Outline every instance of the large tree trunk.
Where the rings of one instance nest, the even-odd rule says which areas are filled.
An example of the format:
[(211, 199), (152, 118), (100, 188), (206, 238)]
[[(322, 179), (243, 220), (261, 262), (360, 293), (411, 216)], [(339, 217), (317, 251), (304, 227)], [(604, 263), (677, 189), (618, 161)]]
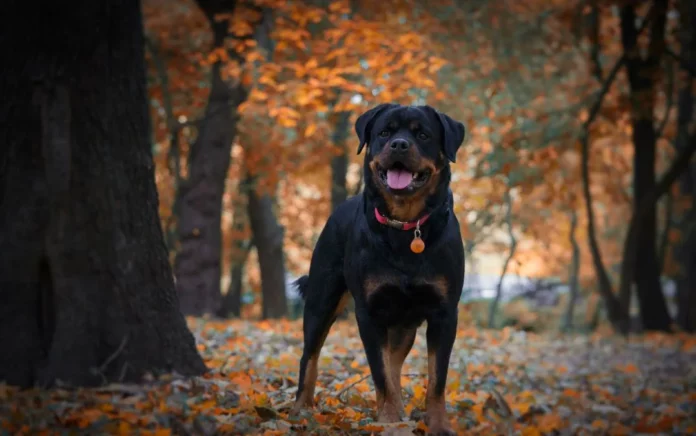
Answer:
[[(221, 303), (221, 293), (220, 289), (222, 240), (221, 231), (222, 200), (230, 159), (232, 143), (236, 134), (237, 115), (235, 110), (246, 98), (247, 92), (241, 83), (232, 86), (222, 78), (223, 63), (219, 61), (212, 65), (210, 94), (204, 118), (200, 124), (197, 138), (191, 147), (188, 162), (188, 177), (180, 186), (177, 200), (179, 247), (175, 262), (176, 283), (182, 310), (185, 314), (198, 315), (217, 312)], [(208, 18), (213, 32), (214, 49), (225, 48), (225, 39), (228, 34), (228, 19), (217, 20), (215, 15), (220, 13), (233, 14), (236, 1), (222, 2), (200, 0), (199, 5)]]
[(75, 385), (93, 385), (111, 381), (139, 381), (145, 372), (176, 371), (187, 375), (206, 371), (179, 308), (158, 213), (158, 202), (151, 149), (145, 78), (143, 34), (140, 1), (104, 2), (81, 1), (69, 8), (57, 3), (44, 3), (41, 12), (47, 19), (37, 18), (33, 3), (12, 2), (3, 15), (0, 54), (9, 60), (0, 76), (0, 205), (0, 379), (17, 386), (52, 385), (58, 380)]
[[(679, 266), (679, 274), (676, 281), (677, 285), (677, 302), (678, 306), (677, 323), (681, 329), (691, 332), (696, 331), (696, 223), (696, 208), (692, 205), (696, 196), (696, 165), (691, 164), (689, 169), (682, 175), (680, 182), (680, 191), (683, 196), (691, 198), (692, 206), (679, 218), (679, 228), (681, 232), (682, 238), (675, 248), (675, 257)], [(694, 103), (693, 92), (694, 80), (693, 71), (688, 71), (688, 66), (696, 65), (696, 32), (694, 28), (696, 24), (696, 4), (692, 1), (682, 0), (680, 13), (681, 23), (679, 36), (681, 43), (681, 52), (682, 66), (680, 67), (682, 80), (679, 87), (678, 106), (678, 121), (676, 145), (678, 150), (684, 150), (692, 139), (689, 130), (689, 125), (693, 122), (694, 116), (693, 107)]]
[[(655, 189), (655, 162), (657, 137), (654, 125), (655, 87), (661, 57), (664, 50), (664, 40), (667, 0), (655, 0), (651, 25), (650, 46), (646, 57), (641, 56), (637, 43), (636, 15), (632, 5), (623, 6), (621, 10), (621, 34), (623, 47), (626, 52), (626, 67), (630, 88), (634, 151), (634, 214), (638, 214), (638, 206), (643, 198)], [(653, 203), (645, 213), (636, 247), (638, 253), (633, 277), (635, 281), (643, 328), (647, 330), (669, 330), (671, 321), (661, 287), (659, 265), (656, 248), (657, 231), (656, 207)], [(630, 292), (626, 295), (621, 295), (622, 311), (627, 312), (630, 305)]]

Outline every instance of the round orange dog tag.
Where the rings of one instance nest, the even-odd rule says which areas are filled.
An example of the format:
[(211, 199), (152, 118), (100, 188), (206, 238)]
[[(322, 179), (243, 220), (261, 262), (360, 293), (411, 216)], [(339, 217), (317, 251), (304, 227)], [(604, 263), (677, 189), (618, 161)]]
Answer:
[(410, 246), (411, 251), (417, 254), (424, 252), (425, 245), (424, 241), (421, 239), (420, 220), (416, 223), (416, 228), (414, 232), (414, 238), (411, 243)]
[(411, 251), (418, 254), (423, 252), (424, 251), (425, 245), (423, 241), (420, 237), (415, 237), (412, 241), (410, 245), (410, 247)]

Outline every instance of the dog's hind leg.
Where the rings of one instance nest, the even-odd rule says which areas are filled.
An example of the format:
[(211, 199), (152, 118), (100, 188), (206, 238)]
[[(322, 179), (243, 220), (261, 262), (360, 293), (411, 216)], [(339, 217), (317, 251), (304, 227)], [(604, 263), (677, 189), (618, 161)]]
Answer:
[(330, 273), (321, 275), (317, 277), (310, 274), (310, 278), (305, 282), (305, 304), (303, 320), (304, 346), (302, 357), (300, 363), (300, 368), (298, 388), (295, 405), (292, 412), (297, 413), (303, 407), (313, 407), (314, 390), (318, 373), (318, 361), (321, 349), (332, 325), (338, 316), (345, 308), (351, 295), (346, 291), (345, 283), (342, 275)]

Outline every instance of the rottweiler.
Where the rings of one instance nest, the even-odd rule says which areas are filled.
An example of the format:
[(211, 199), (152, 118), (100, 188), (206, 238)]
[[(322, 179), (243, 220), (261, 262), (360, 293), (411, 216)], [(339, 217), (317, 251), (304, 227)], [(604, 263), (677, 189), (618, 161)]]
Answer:
[(458, 306), (464, 281), (464, 252), (459, 223), (453, 211), (453, 197), (449, 186), (451, 177), (450, 162), (454, 163), (465, 136), (465, 125), (428, 106), (404, 106), (396, 104), (380, 104), (359, 116), (354, 126), (359, 139), (358, 154), (367, 146), (364, 162), (364, 191), (341, 204), (329, 218), (319, 237), (312, 255), (309, 272), (295, 282), (304, 300), (303, 330), (304, 348), (300, 363), (298, 389), (293, 414), (305, 406), (312, 407), (318, 368), (318, 357), (331, 326), (352, 295), (355, 303), (355, 315), (376, 391), (378, 422), (399, 422), (404, 414), (401, 392), (401, 371), (403, 363), (415, 340), (416, 330), (423, 322), (427, 321), (428, 378), (426, 406), (426, 420), (431, 434), (446, 435), (454, 434), (447, 418), (444, 395), (449, 361), (456, 335)]

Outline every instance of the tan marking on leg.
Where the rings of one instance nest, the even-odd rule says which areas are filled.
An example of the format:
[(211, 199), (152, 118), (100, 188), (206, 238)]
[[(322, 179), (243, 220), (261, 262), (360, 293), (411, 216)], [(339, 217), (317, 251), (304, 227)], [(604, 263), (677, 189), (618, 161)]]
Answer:
[[(338, 317), (345, 309), (350, 301), (351, 295), (349, 292), (345, 292), (342, 296), (339, 302), (334, 311), (334, 318)], [(327, 333), (328, 335), (328, 330)]]
[(411, 329), (402, 329), (398, 330), (394, 329), (389, 329), (389, 354), (390, 372), (399, 408), (399, 412), (402, 416), (405, 414), (403, 406), (401, 376), (403, 364), (413, 345), (416, 333), (416, 328)]
[(397, 393), (392, 373), (391, 352), (387, 343), (381, 350), (385, 382), (385, 393), (377, 392), (377, 414), (379, 422), (397, 422), (401, 420), (401, 412), (403, 408), (400, 395)]
[(308, 361), (305, 373), (303, 390), (293, 407), (292, 412), (294, 414), (298, 413), (304, 406), (310, 408), (314, 406), (314, 393), (318, 371), (318, 355), (314, 355)]
[(436, 354), (435, 350), (428, 349), (428, 385), (426, 395), (426, 415), (429, 433), (436, 434), (455, 434), (452, 429), (447, 417), (444, 393), (441, 395), (436, 394), (435, 387), (437, 383), (436, 362)]
[(303, 407), (314, 407), (314, 394), (318, 372), (318, 359), (322, 348), (336, 317), (344, 310), (350, 299), (350, 293), (345, 292), (339, 301), (334, 311), (333, 318), (326, 329), (322, 334), (319, 346), (316, 353), (310, 357), (306, 368), (302, 393), (295, 403), (291, 413), (297, 413)]

